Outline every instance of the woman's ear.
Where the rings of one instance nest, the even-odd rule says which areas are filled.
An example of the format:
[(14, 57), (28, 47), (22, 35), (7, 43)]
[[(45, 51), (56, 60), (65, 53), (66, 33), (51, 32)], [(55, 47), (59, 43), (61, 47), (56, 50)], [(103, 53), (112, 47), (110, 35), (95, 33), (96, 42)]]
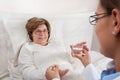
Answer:
[(114, 27), (113, 25), (113, 31), (117, 34), (115, 35), (120, 34), (120, 10), (116, 9), (113, 9), (112, 12), (113, 19), (113, 23)]

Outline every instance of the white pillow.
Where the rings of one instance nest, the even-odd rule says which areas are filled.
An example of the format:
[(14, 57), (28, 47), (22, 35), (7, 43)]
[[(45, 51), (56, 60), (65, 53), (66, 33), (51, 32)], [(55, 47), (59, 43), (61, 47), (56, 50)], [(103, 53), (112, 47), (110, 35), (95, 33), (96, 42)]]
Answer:
[(1, 18), (0, 20), (0, 79), (3, 80), (3, 79), (7, 80), (8, 76), (9, 76), (8, 67), (8, 60), (9, 54), (12, 54), (13, 52), (12, 44), (10, 38), (10, 37), (3, 24), (3, 20)]

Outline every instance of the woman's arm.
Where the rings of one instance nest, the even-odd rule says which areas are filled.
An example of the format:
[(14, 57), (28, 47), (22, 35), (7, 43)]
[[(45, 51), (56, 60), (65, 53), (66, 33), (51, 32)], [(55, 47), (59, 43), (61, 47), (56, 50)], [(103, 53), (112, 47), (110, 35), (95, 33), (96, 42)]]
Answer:
[(36, 66), (33, 59), (34, 59), (33, 56), (32, 51), (31, 51), (24, 46), (23, 46), (20, 52), (18, 60), (18, 64), (20, 71), (21, 72), (24, 79), (27, 80), (40, 80), (44, 78), (45, 78), (45, 74), (44, 76)]

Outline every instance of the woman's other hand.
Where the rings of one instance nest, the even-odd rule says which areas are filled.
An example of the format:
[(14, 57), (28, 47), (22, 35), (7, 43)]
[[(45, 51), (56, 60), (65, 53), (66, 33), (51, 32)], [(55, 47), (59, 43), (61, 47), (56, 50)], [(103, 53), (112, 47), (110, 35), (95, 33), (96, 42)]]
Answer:
[(59, 70), (60, 77), (64, 76), (69, 70), (67, 69), (63, 70)]

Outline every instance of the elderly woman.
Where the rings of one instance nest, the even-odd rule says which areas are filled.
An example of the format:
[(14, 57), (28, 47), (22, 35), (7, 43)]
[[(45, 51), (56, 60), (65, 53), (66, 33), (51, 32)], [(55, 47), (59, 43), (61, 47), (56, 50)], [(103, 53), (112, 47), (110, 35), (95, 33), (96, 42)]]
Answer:
[[(72, 65), (73, 61), (74, 61), (71, 55), (66, 51), (64, 46), (59, 43), (55, 42), (50, 42), (49, 37), (50, 39), (50, 25), (48, 21), (42, 18), (38, 18), (34, 17), (30, 19), (29, 19), (26, 25), (26, 29), (28, 33), (30, 40), (30, 41), (24, 44), (21, 49), (20, 52), (18, 59), (18, 64), (19, 68), (24, 80), (46, 80), (45, 73), (46, 69), (51, 65), (55, 64), (59, 66), (63, 71), (61, 72), (60, 70), (61, 75), (60, 76), (64, 75), (65, 73), (67, 74), (60, 79), (65, 80), (78, 80), (79, 77), (80, 79), (80, 72), (76, 72), (75, 68)], [(76, 60), (75, 62), (77, 62)]]
[[(95, 30), (100, 43), (101, 48), (100, 49), (101, 53), (105, 56), (109, 58), (113, 59), (113, 61), (109, 63), (107, 69), (102, 71), (101, 75), (98, 74), (95, 68), (91, 63), (90, 57), (86, 48), (84, 48), (83, 47), (82, 54), (78, 54), (82, 52), (76, 52), (78, 51), (73, 50), (72, 45), (71, 47), (73, 51), (73, 56), (81, 60), (84, 66), (85, 66), (85, 70), (83, 72), (84, 77), (85, 75), (85, 80), (120, 80), (120, 0), (100, 0), (95, 15), (91, 16), (90, 17), (90, 23), (94, 25), (96, 25)], [(55, 67), (54, 71), (51, 70), (51, 66), (50, 68), (48, 68), (46, 75), (46, 76), (49, 80), (50, 78), (51, 77), (49, 73), (56, 73), (55, 77), (59, 77), (58, 68), (59, 67)], [(54, 67), (53, 65), (52, 67)], [(53, 78), (53, 75), (52, 76)]]

